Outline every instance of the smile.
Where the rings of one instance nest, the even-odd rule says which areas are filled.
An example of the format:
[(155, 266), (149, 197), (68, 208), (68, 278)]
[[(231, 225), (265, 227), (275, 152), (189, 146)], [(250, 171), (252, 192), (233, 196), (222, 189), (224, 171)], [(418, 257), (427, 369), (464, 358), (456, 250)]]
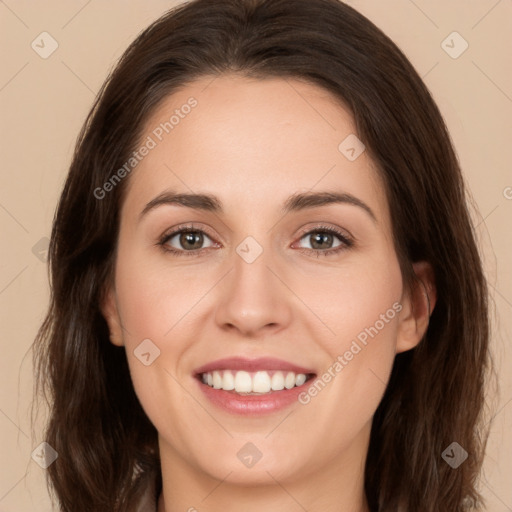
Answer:
[(213, 406), (231, 414), (250, 416), (255, 416), (277, 412), (298, 403), (298, 396), (309, 385), (309, 381), (316, 376), (315, 370), (273, 357), (263, 357), (256, 359), (248, 359), (241, 357), (229, 357), (211, 362), (195, 369), (193, 374), (202, 394)]
[(220, 370), (222, 371), (205, 372), (200, 375), (202, 382), (212, 388), (227, 391), (233, 391), (240, 394), (268, 394), (277, 391), (288, 390), (298, 386), (302, 386), (305, 382), (311, 378), (313, 374), (296, 373), (291, 371), (285, 371), (265, 370), (254, 372), (249, 372), (242, 370)]

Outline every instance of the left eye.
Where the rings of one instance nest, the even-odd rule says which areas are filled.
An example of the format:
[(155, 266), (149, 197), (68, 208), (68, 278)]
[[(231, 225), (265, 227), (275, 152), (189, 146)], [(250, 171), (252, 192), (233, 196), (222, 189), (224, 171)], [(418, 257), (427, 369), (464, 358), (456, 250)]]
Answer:
[[(309, 246), (300, 245), (300, 247), (306, 248), (314, 250), (321, 250), (332, 249), (340, 246), (347, 243), (347, 240), (343, 240), (341, 236), (333, 232), (324, 230), (316, 230), (305, 234), (300, 240), (306, 240), (309, 244)], [(333, 245), (335, 239), (338, 239), (338, 245)]]

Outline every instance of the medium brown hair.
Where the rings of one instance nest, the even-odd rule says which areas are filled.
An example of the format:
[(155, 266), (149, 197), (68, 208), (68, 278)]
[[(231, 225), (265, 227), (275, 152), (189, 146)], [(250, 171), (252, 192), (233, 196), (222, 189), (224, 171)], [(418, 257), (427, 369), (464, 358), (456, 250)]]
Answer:
[[(199, 77), (234, 73), (254, 78), (279, 77), (303, 80), (329, 91), (352, 110), (358, 134), (383, 178), (391, 213), (395, 247), (407, 286), (414, 279), (411, 263), (425, 259), (434, 269), (438, 298), (425, 336), (416, 348), (396, 356), (389, 384), (374, 417), (365, 472), (365, 491), (372, 511), (451, 512), (478, 509), (482, 500), (476, 489), (486, 438), (482, 418), (486, 372), (490, 364), (487, 289), (465, 200), (466, 193), (459, 165), (442, 117), (425, 85), (399, 48), (364, 16), (337, 0), (197, 0), (175, 7), (141, 33), (129, 47), (101, 89), (81, 132), (54, 219), (49, 254), (51, 289), (50, 309), (37, 337), (35, 354), (39, 383), (51, 407), (44, 439), (61, 455), (48, 469), (49, 481), (63, 511), (125, 512), (135, 510), (135, 503), (154, 481), (159, 493), (161, 480), (156, 430), (144, 412), (133, 390), (124, 349), (113, 345), (99, 306), (105, 286), (113, 277), (120, 209), (129, 176), (100, 201), (92, 192), (107, 181), (135, 149), (145, 122), (163, 99)], [(453, 470), (440, 455), (454, 440), (470, 454), (459, 468)]]

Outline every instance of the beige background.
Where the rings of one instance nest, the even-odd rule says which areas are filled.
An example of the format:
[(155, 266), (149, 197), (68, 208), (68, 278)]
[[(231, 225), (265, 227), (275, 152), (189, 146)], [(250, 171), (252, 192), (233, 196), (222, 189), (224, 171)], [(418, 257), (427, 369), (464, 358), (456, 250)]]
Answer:
[[(0, 273), (1, 354), (0, 361), (0, 429), (1, 435), (0, 512), (52, 511), (45, 488), (44, 471), (31, 458), (31, 451), (43, 441), (39, 430), (31, 435), (29, 409), (32, 393), (31, 345), (48, 303), (48, 283), (44, 260), (45, 238), (49, 236), (54, 209), (67, 170), (78, 131), (104, 78), (130, 41), (144, 27), (177, 2), (158, 0), (130, 2), (90, 0), (81, 2), (58, 0), (39, 2), (23, 0), (0, 0), (0, 33), (3, 63), (0, 69), (1, 151), (0, 223), (2, 231), (2, 255)], [(512, 210), (512, 121), (512, 59), (512, 0), (493, 0), (353, 0), (348, 2), (382, 28), (406, 53), (434, 95), (447, 122), (477, 208), (474, 215), (495, 306), (493, 348), (500, 375), (500, 395), (495, 399), (493, 426), (481, 486), (491, 512), (512, 511), (512, 445), (512, 389), (510, 344), (512, 300), (510, 221)], [(470, 44), (467, 50), (455, 60), (444, 51), (441, 43), (455, 30)], [(44, 60), (30, 46), (45, 30), (59, 43), (56, 51)], [(460, 50), (462, 41), (448, 39), (448, 44)]]

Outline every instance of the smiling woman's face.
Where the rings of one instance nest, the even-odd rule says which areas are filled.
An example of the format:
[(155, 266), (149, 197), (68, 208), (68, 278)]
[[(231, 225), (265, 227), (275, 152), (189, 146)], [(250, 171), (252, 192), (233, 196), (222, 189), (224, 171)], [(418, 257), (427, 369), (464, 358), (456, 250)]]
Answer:
[[(121, 214), (114, 285), (102, 306), (115, 344), (125, 345), (135, 390), (146, 413), (159, 432), (162, 467), (186, 472), (239, 483), (278, 482), (299, 481), (327, 471), (336, 480), (344, 468), (363, 470), (372, 417), (382, 397), (396, 352), (412, 348), (420, 339), (425, 326), (412, 315), (393, 242), (390, 215), (383, 184), (366, 151), (358, 156), (353, 138), (339, 147), (343, 140), (357, 132), (351, 114), (325, 90), (294, 80), (274, 79), (258, 80), (232, 76), (200, 79), (165, 100), (147, 123), (141, 141), (149, 136), (157, 143), (132, 172)], [(196, 107), (183, 109), (169, 134), (157, 129), (192, 97), (197, 101)], [(238, 394), (252, 385), (263, 392), (273, 385), (277, 390), (255, 395)], [(201, 194), (208, 198), (177, 198), (172, 194)], [(234, 356), (243, 361), (216, 362)], [(189, 234), (172, 233), (184, 228), (189, 229)], [(310, 379), (302, 385), (302, 372)], [(316, 391), (307, 392), (316, 381)], [(270, 357), (273, 361), (251, 361)]]

